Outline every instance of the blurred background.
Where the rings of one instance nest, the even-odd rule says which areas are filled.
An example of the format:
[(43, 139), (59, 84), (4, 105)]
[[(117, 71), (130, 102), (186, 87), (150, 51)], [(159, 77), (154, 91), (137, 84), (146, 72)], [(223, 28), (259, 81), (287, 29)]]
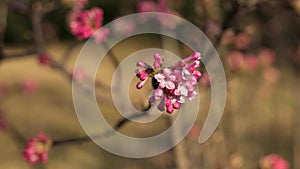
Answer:
[[(198, 144), (198, 137), (210, 105), (210, 83), (204, 68), (200, 68), (204, 75), (199, 82), (201, 102), (197, 121), (187, 137), (179, 144), (182, 151), (179, 155), (176, 148), (157, 156), (144, 159), (133, 159), (116, 156), (102, 149), (91, 141), (54, 146), (48, 151), (49, 161), (44, 164), (29, 164), (22, 155), (28, 139), (36, 136), (39, 131), (43, 131), (50, 139), (55, 140), (82, 137), (86, 135), (80, 125), (73, 107), (70, 77), (75, 76), (73, 68), (80, 51), (84, 44), (86, 38), (78, 38), (70, 28), (74, 6), (81, 0), (1, 0), (0, 6), (0, 168), (13, 169), (24, 168), (72, 168), (77, 169), (116, 168), (121, 169), (170, 168), (215, 169), (284, 169), (288, 167), (275, 168), (272, 162), (263, 159), (270, 154), (278, 154), (292, 168), (300, 168), (300, 117), (299, 110), (300, 72), (300, 0), (160, 0), (156, 1), (120, 0), (89, 0), (80, 11), (88, 10), (96, 7), (103, 10), (102, 26), (119, 17), (138, 12), (160, 12), (178, 15), (194, 24), (204, 32), (217, 50), (225, 68), (228, 88), (226, 106), (221, 123), (211, 138), (203, 144)], [(99, 107), (108, 121), (113, 125), (122, 117), (113, 106), (109, 86), (116, 64), (135, 51), (147, 48), (163, 48), (163, 41), (172, 44), (179, 43), (179, 49), (167, 49), (184, 58), (191, 52), (183, 44), (169, 37), (154, 35), (139, 35), (127, 39), (116, 45), (104, 59), (97, 74), (98, 87), (97, 92)], [(148, 125), (142, 125), (129, 122), (119, 131), (130, 136), (147, 137), (164, 131), (170, 124), (166, 123), (168, 117), (163, 116)], [(149, 89), (142, 92), (135, 89), (137, 79), (133, 79), (130, 90), (130, 101), (140, 110), (145, 104)]]

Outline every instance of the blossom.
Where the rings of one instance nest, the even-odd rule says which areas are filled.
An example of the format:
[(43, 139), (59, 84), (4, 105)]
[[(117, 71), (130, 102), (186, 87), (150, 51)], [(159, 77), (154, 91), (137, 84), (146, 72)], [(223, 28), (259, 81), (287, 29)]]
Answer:
[(238, 70), (242, 69), (243, 65), (244, 67), (245, 61), (244, 56), (241, 52), (235, 51), (231, 51), (228, 55), (226, 59), (228, 65), (230, 69), (234, 70)]
[(158, 10), (158, 8), (157, 4), (153, 1), (146, 1), (138, 3), (138, 11), (141, 12), (154, 12)]
[(3, 130), (7, 128), (7, 122), (6, 118), (2, 115), (0, 113), (0, 130)]
[(195, 89), (198, 84), (198, 80), (202, 74), (197, 70), (200, 66), (200, 62), (201, 54), (196, 52), (186, 58), (179, 61), (174, 65), (167, 67), (163, 67), (163, 59), (161, 55), (157, 53), (154, 56), (155, 62), (154, 60), (153, 67), (142, 61), (137, 61), (137, 66), (144, 69), (136, 69), (136, 75), (140, 80), (136, 86), (137, 89), (141, 89), (150, 77), (152, 84), (153, 89), (152, 95), (149, 99), (150, 104), (152, 105), (158, 100), (160, 100), (158, 107), (159, 110), (164, 111), (166, 110), (169, 114), (173, 113), (174, 109), (180, 109), (182, 103), (193, 100), (197, 93)]
[(49, 56), (45, 53), (42, 53), (38, 55), (38, 59), (40, 64), (43, 65), (48, 66), (50, 64), (50, 60)]
[(76, 69), (74, 69), (71, 74), (72, 79), (76, 80), (74, 81), (82, 82), (88, 79), (89, 79), (88, 72), (87, 73), (86, 69), (80, 68)]
[[(90, 37), (93, 36), (96, 31), (102, 27), (103, 15), (103, 10), (99, 8), (95, 7), (89, 10), (79, 11), (72, 11), (69, 16), (69, 25), (71, 32), (72, 35), (76, 36), (78, 40), (82, 40)], [(97, 32), (96, 41), (98, 42), (105, 38), (108, 34), (110, 32), (104, 31), (104, 35), (100, 36), (99, 32), (98, 34)]]
[(211, 82), (209, 76), (207, 72), (205, 72), (202, 76), (199, 82), (200, 85), (206, 87), (210, 86), (211, 84)]
[(259, 65), (259, 61), (257, 57), (255, 55), (249, 54), (245, 54), (238, 51), (230, 51), (226, 59), (228, 65), (231, 70), (236, 71), (251, 71), (255, 70), (258, 66)]
[(23, 93), (30, 94), (31, 94), (35, 93), (38, 87), (38, 83), (33, 79), (27, 78), (29, 79), (26, 79), (21, 82), (21, 86)]
[(269, 66), (273, 64), (275, 60), (276, 56), (275, 52), (271, 49), (268, 48), (264, 48), (260, 50), (258, 55), (260, 60), (263, 65)]
[(251, 42), (251, 40), (248, 34), (244, 32), (241, 32), (243, 33), (238, 33), (240, 34), (236, 35), (235, 40), (235, 46), (238, 48), (236, 49), (240, 49), (242, 50), (248, 48)]
[(261, 169), (289, 169), (289, 163), (284, 159), (280, 156), (276, 154), (270, 154), (270, 155), (263, 157), (260, 159), (259, 164)]
[[(176, 11), (170, 10), (167, 6), (167, 1), (169, 0), (158, 0), (158, 2), (155, 2), (151, 0), (147, 0), (149, 1), (145, 1), (139, 2), (137, 8), (139, 13), (140, 12), (159, 12), (174, 15), (179, 15)], [(176, 19), (170, 19), (170, 17), (167, 17), (163, 15), (160, 15), (156, 18), (155, 18), (160, 24), (165, 26), (171, 29), (175, 29), (175, 28), (179, 22), (180, 21), (175, 18)], [(145, 16), (140, 19), (143, 21), (145, 21), (149, 18)]]
[(23, 157), (31, 164), (36, 164), (34, 163), (42, 162), (44, 163), (48, 161), (48, 153), (49, 149), (51, 146), (51, 141), (43, 132), (39, 132), (37, 136), (37, 138), (32, 138), (28, 141), (23, 153)]
[(249, 54), (245, 56), (245, 69), (251, 71), (251, 70), (255, 70), (258, 66), (259, 62), (258, 63), (258, 58), (256, 56)]

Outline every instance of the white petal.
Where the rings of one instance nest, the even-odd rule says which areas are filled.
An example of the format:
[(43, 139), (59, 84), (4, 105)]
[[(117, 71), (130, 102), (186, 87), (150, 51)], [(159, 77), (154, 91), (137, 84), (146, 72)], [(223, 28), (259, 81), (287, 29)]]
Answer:
[(166, 88), (169, 89), (175, 89), (175, 85), (174, 82), (170, 81), (167, 81), (166, 84)]
[(166, 77), (162, 74), (158, 73), (159, 74), (154, 75), (155, 79), (159, 82), (163, 81), (165, 78)]

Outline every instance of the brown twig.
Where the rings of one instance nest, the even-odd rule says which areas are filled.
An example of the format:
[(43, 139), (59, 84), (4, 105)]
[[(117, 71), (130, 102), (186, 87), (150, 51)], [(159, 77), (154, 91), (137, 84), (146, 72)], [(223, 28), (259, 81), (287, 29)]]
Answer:
[(112, 135), (116, 133), (116, 131), (120, 130), (125, 124), (131, 120), (137, 118), (144, 116), (148, 114), (148, 111), (151, 107), (150, 103), (149, 106), (146, 108), (145, 108), (143, 112), (140, 112), (132, 115), (128, 117), (129, 118), (124, 117), (117, 122), (114, 126), (113, 129), (105, 131), (101, 133), (90, 137), (88, 136), (76, 138), (67, 139), (63, 140), (57, 140), (53, 141), (53, 142), (52, 146), (54, 147), (60, 145), (64, 145), (72, 143), (78, 143), (90, 141), (92, 139), (101, 139)]

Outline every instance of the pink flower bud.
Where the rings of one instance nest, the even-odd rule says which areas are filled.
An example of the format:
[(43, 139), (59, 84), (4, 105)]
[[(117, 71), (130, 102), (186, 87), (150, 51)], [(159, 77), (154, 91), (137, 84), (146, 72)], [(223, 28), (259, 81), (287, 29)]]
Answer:
[(153, 65), (155, 69), (160, 68), (160, 66), (161, 66), (159, 62), (155, 61)]
[(196, 79), (200, 78), (202, 76), (201, 72), (197, 71), (194, 71), (193, 74)]
[(179, 102), (175, 102), (173, 105), (173, 108), (176, 109), (180, 109), (181, 105)]
[(168, 107), (167, 108), (167, 113), (172, 114), (174, 110), (172, 106)]
[(162, 57), (161, 56), (159, 53), (155, 53), (154, 55), (155, 61), (160, 61), (158, 62), (162, 61)]
[(50, 59), (48, 55), (44, 53), (42, 53), (38, 56), (39, 62), (42, 66), (43, 65), (47, 66), (50, 65)]
[(166, 107), (170, 107), (172, 102), (171, 101), (170, 99), (166, 99), (165, 104)]
[(141, 89), (144, 85), (146, 83), (147, 79), (143, 80), (145, 81), (141, 81), (137, 83), (136, 87), (137, 89)]
[(144, 74), (141, 74), (139, 78), (140, 78), (141, 81), (143, 81), (147, 79), (148, 75), (147, 73), (142, 73)]
[(197, 60), (201, 59), (201, 54), (198, 52), (196, 52), (192, 54), (192, 56), (193, 60)]
[(143, 61), (138, 61), (137, 63), (137, 67), (138, 66), (145, 68), (146, 65), (145, 64)]

